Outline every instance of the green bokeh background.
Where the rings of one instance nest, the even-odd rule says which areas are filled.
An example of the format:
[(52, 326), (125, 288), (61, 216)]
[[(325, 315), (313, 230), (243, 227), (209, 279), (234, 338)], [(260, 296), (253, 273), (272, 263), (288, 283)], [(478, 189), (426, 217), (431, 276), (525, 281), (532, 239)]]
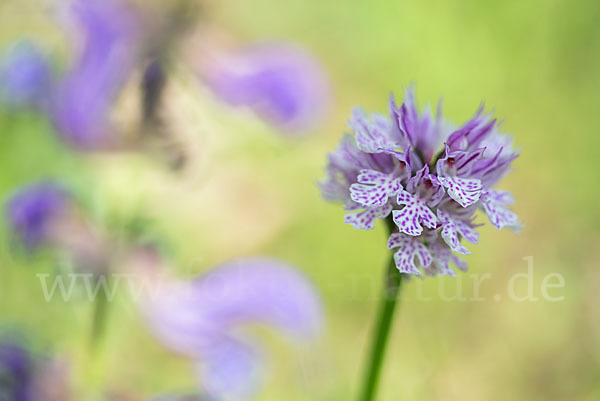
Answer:
[[(232, 257), (260, 254), (275, 256), (295, 264), (313, 280), (322, 294), (328, 325), (319, 344), (295, 351), (284, 339), (266, 330), (256, 329), (271, 357), (271, 371), (258, 400), (349, 400), (357, 391), (387, 255), (383, 224), (373, 232), (356, 231), (344, 224), (342, 207), (323, 202), (315, 183), (323, 176), (326, 152), (332, 150), (346, 128), (345, 121), (354, 105), (385, 112), (390, 91), (401, 97), (403, 88), (415, 82), (420, 105), (443, 97), (446, 116), (459, 123), (470, 117), (482, 100), (503, 120), (503, 131), (513, 134), (522, 154), (500, 187), (512, 191), (517, 201), (514, 208), (526, 226), (519, 235), (483, 226), (480, 245), (471, 246), (470, 272), (457, 278), (414, 280), (405, 287), (403, 302), (394, 325), (379, 394), (379, 400), (600, 400), (600, 271), (598, 187), (600, 180), (599, 136), (600, 114), (600, 3), (592, 1), (383, 1), (229, 0), (206, 6), (206, 19), (240, 41), (279, 38), (297, 42), (314, 52), (328, 70), (332, 87), (332, 106), (326, 122), (309, 136), (284, 139), (244, 111), (227, 109), (179, 69), (169, 86), (167, 107), (173, 114), (173, 128), (186, 133), (184, 143), (195, 160), (181, 172), (170, 172), (156, 154), (81, 155), (71, 152), (55, 139), (50, 125), (40, 116), (3, 110), (0, 117), (0, 194), (3, 198), (20, 185), (37, 178), (56, 176), (72, 186), (95, 221), (121, 236), (134, 218), (145, 218), (146, 236), (160, 240), (181, 275), (196, 274)], [(112, 306), (107, 335), (95, 356), (88, 349), (91, 306), (86, 302), (44, 301), (36, 273), (55, 272), (61, 261), (50, 252), (28, 258), (12, 248), (3, 223), (0, 250), (0, 317), (5, 325), (22, 327), (40, 352), (55, 353), (70, 362), (77, 399), (96, 400), (103, 391), (136, 392), (145, 396), (194, 388), (193, 369), (187, 361), (170, 355), (151, 337), (127, 296), (119, 296)], [(3, 0), (0, 5), (0, 43), (27, 36), (65, 52), (65, 39), (49, 16), (56, 1)], [(510, 300), (507, 288), (512, 276), (527, 271), (526, 257), (533, 257), (533, 289), (537, 302)], [(551, 295), (565, 298), (555, 303), (542, 298), (541, 285), (546, 274), (560, 273), (566, 286), (549, 290)], [(491, 274), (480, 286), (481, 301), (474, 301), (473, 275)], [(460, 284), (466, 301), (443, 299), (456, 294)], [(515, 286), (518, 296), (527, 292), (524, 278)], [(418, 301), (419, 291), (432, 299)]]

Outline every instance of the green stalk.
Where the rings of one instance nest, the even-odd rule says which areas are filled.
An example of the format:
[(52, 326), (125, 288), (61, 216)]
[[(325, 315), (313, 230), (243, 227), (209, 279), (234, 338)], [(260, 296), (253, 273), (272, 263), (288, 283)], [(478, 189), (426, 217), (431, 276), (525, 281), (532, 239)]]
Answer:
[[(105, 332), (109, 307), (107, 295), (104, 290), (99, 290), (94, 301), (91, 332), (90, 345), (93, 353), (95, 352)], [(107, 286), (109, 289), (111, 284), (107, 276)], [(96, 279), (95, 285), (98, 286), (98, 279)]]
[(378, 320), (371, 347), (369, 362), (364, 376), (363, 389), (360, 396), (359, 401), (370, 401), (374, 400), (375, 395), (381, 372), (382, 364), (397, 302), (398, 296), (402, 281), (402, 275), (397, 269), (392, 254), (386, 273), (383, 291), (383, 295), (380, 306)]
[[(90, 331), (90, 335), (87, 342), (87, 352), (84, 363), (86, 367), (85, 372), (85, 386), (92, 391), (102, 391), (102, 385), (104, 381), (104, 360), (103, 348), (107, 326), (107, 322), (110, 306), (109, 301), (103, 287), (101, 288), (94, 299), (92, 305), (92, 315)], [(94, 289), (98, 284), (99, 276), (95, 276), (94, 281)], [(111, 282), (107, 282), (108, 289)]]

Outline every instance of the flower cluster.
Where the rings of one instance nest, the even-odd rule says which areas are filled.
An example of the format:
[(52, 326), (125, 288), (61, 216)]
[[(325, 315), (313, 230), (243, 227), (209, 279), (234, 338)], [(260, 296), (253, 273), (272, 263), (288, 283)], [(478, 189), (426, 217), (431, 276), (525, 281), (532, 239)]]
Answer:
[(375, 113), (369, 115), (360, 108), (354, 109), (349, 125), (354, 134), (345, 136), (336, 150), (329, 155), (328, 179), (320, 185), (326, 200), (343, 202), (347, 212), (343, 220), (357, 229), (368, 230), (374, 229), (375, 219), (392, 219), (394, 224), (388, 243), (388, 249), (397, 249), (393, 257), (400, 273), (420, 275), (415, 256), (426, 275), (455, 275), (450, 262), (463, 271), (468, 267), (457, 255), (471, 253), (460, 241), (478, 243), (477, 225), (473, 223), (474, 214), (478, 208), (484, 211), (493, 225), (499, 229), (507, 227), (516, 232), (520, 227), (519, 219), (507, 206), (514, 202), (509, 192), (491, 189), (508, 172), (511, 163), (519, 154), (512, 148), (512, 138), (499, 132), (497, 121), (484, 113), (482, 106), (471, 119), (458, 128), (443, 118), (440, 106), (435, 114), (428, 108), (421, 112), (417, 108), (413, 88), (409, 88), (402, 105), (398, 107), (392, 95), (389, 116)]

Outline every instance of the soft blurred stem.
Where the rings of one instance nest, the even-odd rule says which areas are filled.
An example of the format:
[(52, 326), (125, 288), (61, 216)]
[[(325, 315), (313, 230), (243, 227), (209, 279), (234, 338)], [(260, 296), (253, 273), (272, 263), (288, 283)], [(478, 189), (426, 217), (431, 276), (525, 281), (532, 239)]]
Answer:
[[(94, 288), (102, 287), (98, 291), (94, 300), (94, 307), (93, 312), (90, 345), (92, 353), (95, 353), (97, 349), (105, 331), (107, 318), (108, 314), (109, 304), (106, 292), (102, 289), (110, 289), (110, 284), (108, 275), (96, 277)], [(100, 280), (104, 280), (107, 280), (107, 285), (105, 288), (100, 285)]]
[[(392, 254), (386, 272), (382, 298), (379, 311), (378, 321), (372, 342), (369, 360), (365, 373), (363, 384), (363, 389), (360, 395), (359, 401), (371, 401), (374, 399), (381, 371), (383, 360), (397, 302), (398, 296), (402, 281), (402, 274), (397, 270), (393, 256)], [(394, 228), (393, 222), (388, 222), (388, 226), (391, 232)]]
[(85, 356), (84, 363), (86, 367), (84, 375), (87, 388), (91, 391), (101, 391), (104, 378), (104, 356), (102, 352), (102, 344), (105, 336), (110, 303), (104, 288), (110, 288), (110, 283), (107, 281), (107, 287), (103, 287), (101, 281), (109, 278), (101, 275), (94, 277), (92, 289), (98, 288), (98, 290), (92, 304), (92, 315), (90, 331), (88, 340), (86, 344), (88, 351)]

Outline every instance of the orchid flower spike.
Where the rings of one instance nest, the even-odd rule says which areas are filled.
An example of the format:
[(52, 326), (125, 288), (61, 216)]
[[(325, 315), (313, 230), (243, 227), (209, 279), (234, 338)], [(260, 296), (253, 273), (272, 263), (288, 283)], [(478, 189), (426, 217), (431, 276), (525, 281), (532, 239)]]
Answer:
[(347, 212), (343, 220), (357, 229), (372, 230), (376, 219), (392, 219), (394, 228), (389, 237), (388, 248), (396, 250), (394, 256), (397, 268), (401, 273), (421, 275), (420, 266), (426, 274), (456, 275), (450, 263), (465, 271), (468, 265), (457, 256), (471, 253), (461, 242), (477, 243), (480, 238), (473, 220), (476, 209), (482, 209), (496, 229), (507, 227), (517, 232), (521, 225), (518, 218), (508, 207), (514, 201), (508, 192), (494, 189), (494, 185), (508, 172), (511, 164), (518, 156), (518, 152), (512, 149), (512, 138), (499, 132), (496, 120), (479, 109), (473, 117), (458, 128), (444, 119), (439, 106), (435, 117), (429, 108), (420, 113), (417, 107), (413, 87), (407, 90), (403, 104), (399, 108), (392, 95), (389, 114), (369, 114), (359, 108), (355, 109), (349, 122), (352, 133), (345, 136), (336, 150), (330, 154), (327, 169), (328, 179), (320, 184), (325, 199), (343, 203)]

